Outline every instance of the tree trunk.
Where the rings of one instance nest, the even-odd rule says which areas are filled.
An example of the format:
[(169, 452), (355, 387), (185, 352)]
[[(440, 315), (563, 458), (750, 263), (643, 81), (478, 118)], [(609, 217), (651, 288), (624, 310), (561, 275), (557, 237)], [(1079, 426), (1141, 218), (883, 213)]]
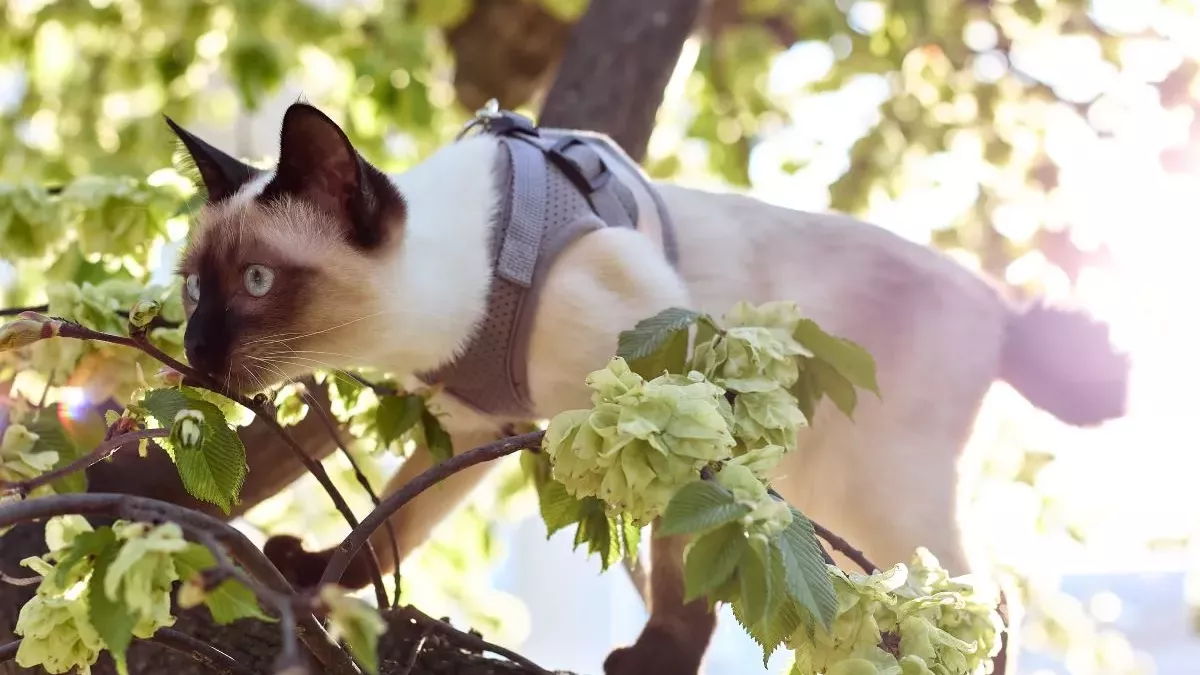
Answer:
[[(667, 82), (704, 0), (601, 0), (593, 2), (572, 32), (570, 45), (543, 107), (540, 123), (550, 126), (587, 129), (610, 134), (634, 159), (642, 159)], [(414, 647), (425, 637), (418, 627), (392, 617), (390, 631), (380, 641), (381, 671), (385, 675), (516, 675), (527, 671), (508, 662), (462, 651), (433, 638), (426, 639), (414, 660)], [(224, 518), (213, 506), (197, 502), (186, 494), (166, 453), (154, 452), (147, 459), (128, 452), (88, 470), (90, 491), (136, 494), (181, 504)], [(205, 609), (186, 611), (176, 610), (176, 629), (206, 640), (252, 669), (270, 674), (279, 643), (276, 625), (244, 620), (229, 626), (214, 626)], [(303, 466), (266, 426), (256, 423), (238, 431), (246, 447), (250, 469), (241, 500), (230, 517), (241, 514), (302, 476)], [(188, 657), (153, 644), (135, 644), (130, 653), (130, 672), (139, 675), (209, 675), (212, 671)], [(19, 576), (30, 574), (19, 566), (20, 559), (45, 552), (41, 526), (21, 526), (0, 537), (0, 570)], [(10, 641), (19, 610), (34, 588), (0, 585), (0, 645)], [(313, 411), (291, 433), (312, 457), (325, 457), (335, 448)], [(0, 664), (0, 675), (28, 672), (11, 663)], [(104, 657), (93, 672), (104, 675), (116, 672)], [(311, 389), (324, 406), (327, 402), (324, 389)]]
[(584, 129), (608, 134), (636, 161), (643, 159), (665, 89), (686, 39), (691, 33), (705, 0), (603, 0), (592, 2), (573, 32), (571, 46), (559, 67), (555, 81), (547, 95), (539, 121), (543, 126)]

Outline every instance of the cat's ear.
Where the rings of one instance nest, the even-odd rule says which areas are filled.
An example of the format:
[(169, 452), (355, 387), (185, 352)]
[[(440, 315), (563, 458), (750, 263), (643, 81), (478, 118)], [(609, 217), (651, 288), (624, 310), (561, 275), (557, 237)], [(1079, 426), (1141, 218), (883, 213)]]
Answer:
[(258, 198), (264, 201), (270, 201), (284, 195), (290, 195), (312, 204), (334, 219), (351, 243), (365, 249), (373, 248), (382, 243), (393, 224), (404, 215), (404, 202), (398, 191), (388, 178), (359, 155), (342, 129), (326, 115), (311, 105), (296, 103), (289, 107), (283, 118), (278, 166), (275, 176)]
[(259, 170), (244, 163), (219, 150), (181, 127), (168, 117), (164, 116), (165, 121), (183, 144), (199, 172), (208, 194), (208, 202), (213, 203), (219, 201), (233, 194), (258, 174)]

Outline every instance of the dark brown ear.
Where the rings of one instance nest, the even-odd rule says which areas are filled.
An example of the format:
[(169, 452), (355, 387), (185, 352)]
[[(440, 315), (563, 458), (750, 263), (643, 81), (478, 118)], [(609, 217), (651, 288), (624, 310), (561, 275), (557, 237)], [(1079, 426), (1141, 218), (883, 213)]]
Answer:
[(181, 127), (164, 114), (165, 121), (183, 144), (196, 166), (208, 194), (208, 203), (214, 203), (231, 195), (256, 176), (259, 171), (221, 151)]
[(307, 201), (337, 220), (349, 242), (363, 249), (375, 248), (384, 241), (390, 224), (403, 217), (404, 207), (403, 198), (388, 178), (359, 155), (345, 134), (333, 120), (311, 105), (297, 103), (287, 108), (282, 125), (280, 154), (276, 175), (258, 198), (267, 202), (289, 195)]

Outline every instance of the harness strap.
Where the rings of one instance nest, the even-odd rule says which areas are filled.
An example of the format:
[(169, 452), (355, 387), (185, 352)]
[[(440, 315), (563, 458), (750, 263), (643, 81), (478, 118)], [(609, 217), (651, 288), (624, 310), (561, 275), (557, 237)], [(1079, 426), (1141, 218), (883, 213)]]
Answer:
[[(494, 275), (485, 317), (461, 355), (436, 371), (419, 375), (428, 383), (441, 383), (446, 391), (485, 414), (516, 419), (527, 418), (533, 414), (528, 381), (528, 351), (540, 292), (552, 263), (565, 248), (585, 234), (604, 227), (638, 227), (649, 223), (650, 235), (660, 234), (666, 257), (675, 264), (674, 240), (665, 206), (640, 168), (604, 136), (573, 131), (538, 129), (528, 119), (512, 113), (494, 111), (481, 116), (471, 123), (498, 137), (501, 153), (497, 159), (502, 202), (493, 231)], [(641, 189), (637, 193), (627, 182)]]

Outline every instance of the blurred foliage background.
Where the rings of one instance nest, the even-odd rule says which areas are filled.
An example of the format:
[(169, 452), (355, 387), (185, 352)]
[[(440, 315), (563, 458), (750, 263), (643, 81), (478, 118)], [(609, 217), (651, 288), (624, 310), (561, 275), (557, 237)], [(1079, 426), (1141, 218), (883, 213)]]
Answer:
[[(1192, 0), (713, 0), (678, 62), (645, 163), (653, 176), (719, 189), (741, 189), (789, 206), (854, 213), (944, 250), (1022, 291), (1081, 301), (1111, 322), (1146, 368), (1148, 418), (1101, 432), (1063, 430), (1005, 391), (995, 392), (968, 459), (987, 469), (966, 500), (990, 555), (1027, 581), (1035, 647), (1061, 649), (1075, 673), (1134, 673), (1146, 665), (1083, 606), (1055, 592), (1062, 555), (1092, 556), (1137, 569), (1142, 552), (1183, 553), (1200, 520), (1194, 506), (1171, 507), (1162, 496), (1186, 494), (1186, 471), (1161, 472), (1181, 461), (1179, 384), (1200, 370), (1182, 315), (1197, 312), (1175, 277), (1186, 269), (1187, 216), (1195, 188), (1200, 17)], [(234, 153), (265, 161), (274, 141), (244, 121), (299, 93), (337, 118), (363, 154), (386, 170), (400, 171), (447, 141), (486, 99), (533, 114), (588, 0), (5, 0), (0, 17), (0, 306), (51, 303), (78, 316), (126, 301), (131, 285), (170, 284), (170, 257), (186, 232), (191, 183), (172, 168), (180, 158), (161, 114), (198, 129), (233, 128)], [(412, 601), (459, 611), (499, 639), (520, 641), (520, 603), (489, 588), (486, 570), (503, 548), (490, 530), (497, 512), (526, 513), (530, 507), (512, 470), (494, 476), (505, 489), (478, 497), (409, 568)], [(249, 514), (257, 527), (305, 532), (311, 544), (327, 544), (340, 532), (336, 519), (302, 499), (307, 479)], [(83, 385), (88, 353), (54, 354), (38, 363), (7, 364), (15, 393), (40, 394), (46, 373), (59, 376), (53, 385)], [(370, 436), (355, 449), (379, 485), (398, 459), (373, 447)], [(346, 494), (359, 495), (343, 459), (329, 459)]]

